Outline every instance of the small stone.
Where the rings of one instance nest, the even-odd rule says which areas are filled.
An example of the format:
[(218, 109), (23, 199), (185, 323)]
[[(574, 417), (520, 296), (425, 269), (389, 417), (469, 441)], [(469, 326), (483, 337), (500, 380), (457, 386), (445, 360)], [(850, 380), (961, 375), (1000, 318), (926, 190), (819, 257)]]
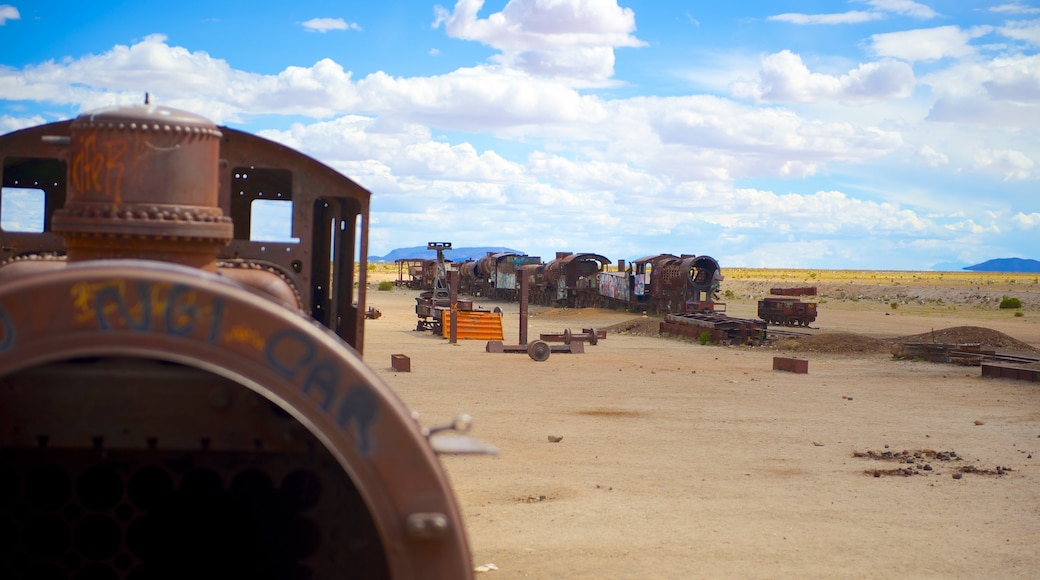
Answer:
[(929, 464), (925, 464), (923, 468), (923, 470), (928, 471), (932, 471), (932, 466)]
[(985, 421), (981, 420), (976, 420), (975, 419), (974, 424), (978, 426), (986, 424), (985, 423)]
[(960, 472), (956, 472), (952, 474), (952, 478), (958, 480), (962, 478), (963, 474)]
[(561, 441), (563, 437), (561, 436), (552, 435), (548, 435), (548, 441), (552, 443), (557, 443)]

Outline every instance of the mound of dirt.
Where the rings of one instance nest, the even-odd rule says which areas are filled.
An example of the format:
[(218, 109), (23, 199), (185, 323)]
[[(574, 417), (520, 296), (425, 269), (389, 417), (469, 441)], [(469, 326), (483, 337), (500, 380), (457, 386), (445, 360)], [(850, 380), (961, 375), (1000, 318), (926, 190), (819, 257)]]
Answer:
[(891, 353), (893, 345), (915, 343), (927, 343), (961, 345), (966, 344), (977, 344), (990, 349), (1035, 352), (1039, 350), (1026, 343), (1013, 338), (1003, 333), (989, 328), (970, 326), (960, 326), (919, 334), (887, 339), (878, 339), (852, 333), (821, 333), (814, 336), (783, 338), (774, 343), (777, 349), (785, 350), (840, 354), (856, 354)]
[(822, 333), (811, 336), (782, 338), (775, 343), (775, 347), (781, 350), (786, 350), (821, 353), (842, 354), (863, 354), (886, 353), (890, 351), (891, 345), (887, 341), (852, 333)]
[(661, 318), (648, 317), (635, 318), (600, 329), (612, 334), (617, 334), (637, 336), (660, 336), (660, 328)]
[(1039, 350), (1030, 345), (998, 331), (983, 327), (969, 326), (959, 326), (920, 334), (901, 337), (892, 340), (891, 342), (902, 344), (911, 343), (960, 344), (979, 344), (985, 347), (1010, 350), (1035, 352)]

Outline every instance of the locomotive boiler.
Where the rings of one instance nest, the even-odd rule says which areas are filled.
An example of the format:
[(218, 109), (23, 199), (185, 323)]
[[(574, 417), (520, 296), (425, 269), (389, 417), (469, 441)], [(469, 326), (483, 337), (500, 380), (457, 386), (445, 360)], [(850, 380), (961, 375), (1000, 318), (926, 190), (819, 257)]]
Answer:
[[(476, 442), (457, 437), (450, 446), (418, 424), (409, 410), (362, 360), (370, 193), (343, 175), (289, 148), (176, 109), (146, 105), (109, 109), (1, 136), (0, 264), (0, 578), (469, 578), (473, 569), (460, 511), (436, 453), (449, 446), (465, 453), (481, 450)], [(271, 209), (285, 212), (292, 229), (277, 236), (264, 235), (260, 223)]]

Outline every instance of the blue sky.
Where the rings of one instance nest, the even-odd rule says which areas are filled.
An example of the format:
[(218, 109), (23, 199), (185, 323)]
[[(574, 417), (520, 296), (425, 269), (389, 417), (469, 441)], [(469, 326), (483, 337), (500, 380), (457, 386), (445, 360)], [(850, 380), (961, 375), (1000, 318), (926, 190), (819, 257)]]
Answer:
[(505, 246), (548, 259), (558, 251), (596, 252), (616, 261), (660, 253), (710, 255), (726, 266), (925, 270), (952, 269), (997, 257), (1040, 257), (1040, 2), (890, 0), (729, 2), (637, 0), (499, 0), (342, 2), (300, 0), (283, 4), (183, 0), (178, 3), (29, 1), (0, 4), (0, 134), (103, 107), (140, 102), (148, 91), (154, 103), (178, 108), (293, 146), (348, 175), (373, 192), (370, 255), (439, 240), (462, 246)]

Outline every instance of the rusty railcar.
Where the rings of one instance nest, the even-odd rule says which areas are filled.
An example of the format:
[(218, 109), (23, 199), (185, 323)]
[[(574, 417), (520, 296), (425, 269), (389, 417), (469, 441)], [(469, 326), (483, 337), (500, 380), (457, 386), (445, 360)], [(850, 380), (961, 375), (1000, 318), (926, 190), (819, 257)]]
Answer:
[(717, 302), (716, 297), (722, 277), (717, 260), (707, 256), (661, 254), (638, 259), (632, 262), (626, 270), (617, 272), (602, 272), (598, 274), (598, 290), (601, 306), (653, 313), (719, 312), (725, 311), (725, 304)]
[(758, 302), (758, 316), (769, 324), (780, 326), (796, 326), (807, 327), (817, 319), (817, 303), (802, 301), (795, 297), (773, 296), (767, 296)]
[[(471, 578), (472, 565), (461, 515), (436, 451), (450, 444), (429, 434), (360, 357), (363, 345), (369, 192), (337, 172), (291, 149), (182, 111), (145, 105), (106, 110), (0, 136), (2, 187), (0, 205), (0, 517), (0, 577), (115, 578), (187, 577), (248, 578)], [(268, 200), (287, 210), (291, 230), (270, 238), (256, 231)], [(472, 452), (481, 446), (463, 437), (449, 446)], [(20, 222), (14, 216), (27, 205), (39, 217)]]
[(539, 304), (579, 308), (598, 305), (598, 275), (611, 263), (609, 259), (601, 255), (590, 253), (574, 253), (558, 252), (555, 259), (543, 265), (530, 269), (525, 266), (521, 266), (522, 271), (526, 271), (533, 275), (531, 279), (531, 301)]
[(501, 300), (517, 301), (519, 296), (519, 283), (518, 276), (523, 266), (540, 264), (540, 257), (512, 252), (501, 252), (499, 253), (490, 253), (476, 262), (476, 273), (483, 281), (482, 295)]

